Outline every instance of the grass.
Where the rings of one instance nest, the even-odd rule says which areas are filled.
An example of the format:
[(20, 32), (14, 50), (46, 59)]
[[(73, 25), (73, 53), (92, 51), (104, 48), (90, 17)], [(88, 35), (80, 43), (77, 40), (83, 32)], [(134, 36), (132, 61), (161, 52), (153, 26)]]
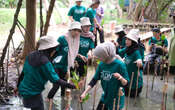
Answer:
[[(12, 9), (2, 8), (0, 10), (0, 17), (1, 15), (0, 20), (0, 25), (1, 29), (0, 30), (0, 34), (8, 34), (9, 31), (12, 25), (15, 11), (16, 11), (16, 9)], [(19, 20), (25, 27), (26, 23), (26, 11), (25, 9), (21, 9), (19, 15)], [(61, 23), (61, 21), (57, 12), (55, 10), (53, 14), (54, 18), (54, 19), (56, 23), (57, 24)], [(37, 27), (38, 29), (40, 25), (40, 21), (39, 10), (37, 10)], [(43, 13), (43, 19), (45, 22), (46, 17), (45, 19), (46, 13)]]

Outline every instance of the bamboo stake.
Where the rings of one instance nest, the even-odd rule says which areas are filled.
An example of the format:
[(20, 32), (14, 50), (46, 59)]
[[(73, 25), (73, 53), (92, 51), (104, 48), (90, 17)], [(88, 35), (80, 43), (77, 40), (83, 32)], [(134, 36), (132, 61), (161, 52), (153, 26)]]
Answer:
[[(153, 77), (151, 90), (153, 91), (154, 84), (155, 76), (157, 75), (156, 70), (156, 68), (154, 68), (154, 76)], [(155, 65), (157, 65), (157, 62), (155, 62)]]
[(136, 90), (135, 97), (134, 106), (136, 103), (136, 99), (138, 92), (138, 83), (140, 71), (140, 68), (138, 68), (137, 79), (136, 86)]
[[(118, 93), (119, 91), (118, 96), (118, 101), (117, 106), (117, 110), (120, 110), (120, 97), (124, 95), (123, 90), (122, 92), (122, 87), (120, 87)], [(113, 109), (115, 110), (115, 108)]]
[(128, 98), (127, 103), (126, 110), (128, 110), (129, 102), (131, 90), (132, 85), (134, 76), (134, 72), (132, 72), (131, 80), (129, 88)]
[(148, 60), (147, 74), (147, 83), (146, 94), (146, 98), (148, 98), (148, 88), (149, 76), (149, 65), (150, 67), (149, 63), (150, 64)]
[(114, 98), (113, 105), (113, 110), (115, 110), (115, 108), (116, 98)]
[(163, 88), (162, 99), (161, 110), (166, 110), (165, 105), (165, 96), (167, 92), (168, 87), (168, 83), (165, 83)]
[(105, 106), (105, 104), (103, 104), (102, 109), (103, 110), (104, 110)]
[(52, 110), (53, 105), (53, 101), (54, 100), (50, 99), (49, 104), (49, 110)]

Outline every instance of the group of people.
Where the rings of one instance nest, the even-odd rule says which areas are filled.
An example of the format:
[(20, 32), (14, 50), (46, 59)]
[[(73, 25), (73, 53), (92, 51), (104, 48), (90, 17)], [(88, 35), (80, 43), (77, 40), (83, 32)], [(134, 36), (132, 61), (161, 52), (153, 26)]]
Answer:
[[(44, 86), (48, 80), (53, 83), (53, 87), (49, 92), (47, 97), (50, 101), (53, 98), (60, 86), (61, 86), (61, 96), (65, 96), (65, 88), (76, 89), (76, 86), (70, 81), (67, 82), (72, 75), (71, 72), (76, 68), (76, 72), (82, 79), (87, 75), (84, 66), (86, 66), (89, 59), (96, 59), (101, 60), (92, 79), (89, 83), (87, 87), (80, 97), (80, 101), (85, 98), (88, 92), (97, 82), (99, 80), (101, 81), (101, 85), (103, 92), (99, 103), (96, 110), (114, 110), (113, 106), (117, 110), (117, 106), (121, 110), (124, 108), (124, 102), (125, 96), (136, 97), (141, 93), (143, 86), (143, 68), (144, 52), (145, 48), (139, 37), (139, 29), (131, 29), (127, 34), (121, 25), (115, 27), (115, 34), (118, 40), (109, 42), (104, 42), (104, 38), (101, 39), (101, 44), (97, 45), (95, 44), (96, 38), (95, 33), (96, 29), (102, 32), (103, 30), (96, 18), (96, 10), (100, 4), (100, 0), (93, 0), (91, 6), (86, 10), (81, 4), (82, 0), (76, 0), (76, 6), (72, 7), (69, 12), (68, 15), (72, 21), (66, 34), (58, 37), (46, 36), (41, 37), (38, 43), (38, 49), (32, 52), (26, 57), (23, 69), (18, 82), (16, 91), (18, 91), (20, 96), (22, 96), (24, 106), (33, 110), (44, 110), (44, 106), (41, 92), (44, 90)], [(168, 46), (168, 42), (166, 38), (161, 38), (160, 30), (157, 28), (153, 30), (154, 35), (149, 42), (150, 46), (162, 46), (162, 47), (166, 53), (168, 48), (163, 48)], [(104, 16), (99, 14), (100, 17)]]

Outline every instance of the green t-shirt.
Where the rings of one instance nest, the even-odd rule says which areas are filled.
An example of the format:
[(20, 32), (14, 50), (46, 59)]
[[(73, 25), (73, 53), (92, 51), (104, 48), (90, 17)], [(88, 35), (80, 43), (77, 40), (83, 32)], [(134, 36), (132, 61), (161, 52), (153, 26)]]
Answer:
[(59, 78), (52, 65), (51, 62), (49, 62), (38, 67), (34, 67), (29, 64), (28, 61), (28, 57), (26, 57), (26, 58), (23, 69), (24, 77), (20, 84), (18, 88), (19, 92), (20, 95), (24, 98), (29, 98), (35, 95), (42, 94), (40, 93), (44, 90), (44, 86), (48, 80), (49, 80), (54, 83), (55, 82), (59, 80)]
[[(95, 80), (99, 80), (101, 81), (101, 85), (103, 90), (103, 95), (102, 93), (101, 101), (106, 105), (109, 110), (112, 110), (113, 106), (114, 97), (116, 100), (116, 106), (117, 108), (118, 92), (119, 88), (122, 87), (121, 81), (120, 81), (113, 77), (113, 74), (117, 72), (118, 73), (122, 75), (123, 77), (124, 78), (129, 81), (128, 73), (127, 72), (126, 65), (122, 62), (117, 59), (115, 59), (112, 63), (108, 64), (106, 64), (102, 62), (100, 62), (100, 64), (98, 66), (95, 74), (94, 77)], [(123, 108), (124, 106), (124, 98), (125, 96), (124, 95), (120, 97), (120, 108)], [(124, 90), (123, 91), (124, 93)]]
[[(134, 72), (134, 76), (132, 84), (132, 89), (136, 89), (136, 86), (137, 82), (136, 84), (137, 80), (138, 68), (136, 64), (137, 63), (133, 63), (139, 59), (143, 60), (142, 59), (141, 55), (139, 51), (140, 50), (138, 50), (134, 51), (131, 55), (128, 56), (126, 53), (125, 55), (124, 59), (125, 57), (125, 62), (127, 69), (130, 80), (131, 80), (132, 73)], [(142, 70), (140, 70), (140, 74), (138, 82), (138, 88), (142, 87), (143, 85), (143, 81)]]
[(66, 73), (67, 72), (68, 64), (68, 49), (69, 51), (67, 40), (66, 41), (65, 36), (60, 36), (57, 41), (59, 42), (59, 44), (56, 50), (57, 52), (57, 56), (53, 61), (54, 67), (58, 69), (62, 69), (64, 73), (65, 72)]
[[(90, 50), (94, 48), (94, 43), (92, 39), (90, 38), (85, 37), (81, 36), (80, 37), (80, 41), (79, 52), (78, 53), (86, 57), (87, 57), (87, 55), (89, 51)], [(79, 58), (77, 58), (78, 61), (83, 61)]]
[(75, 21), (79, 21), (80, 23), (80, 18), (81, 18), (85, 15), (86, 11), (86, 8), (83, 6), (78, 6), (77, 5), (73, 6), (70, 10), (69, 9), (68, 16), (73, 16), (73, 18)]
[(90, 29), (91, 32), (93, 32), (94, 28), (94, 18), (96, 18), (96, 10), (92, 9), (93, 8), (88, 8), (86, 13), (85, 16), (85, 17), (89, 17), (90, 21), (92, 25)]
[(151, 43), (156, 44), (162, 46), (168, 47), (168, 42), (165, 36), (162, 35), (160, 39), (161, 40), (158, 40), (154, 37), (152, 37), (149, 41), (149, 45), (151, 45)]

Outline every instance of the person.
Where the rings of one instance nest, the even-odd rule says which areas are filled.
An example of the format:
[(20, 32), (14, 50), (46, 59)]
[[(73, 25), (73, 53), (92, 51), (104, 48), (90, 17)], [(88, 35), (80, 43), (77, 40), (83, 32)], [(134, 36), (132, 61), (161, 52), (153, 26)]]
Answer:
[[(68, 72), (72, 69), (70, 68), (74, 68), (74, 62), (76, 57), (77, 57), (79, 49), (80, 36), (81, 30), (81, 24), (79, 22), (76, 21), (72, 22), (67, 33), (64, 35), (59, 37), (57, 41), (60, 43), (56, 49), (57, 53), (56, 52), (56, 57), (53, 61), (53, 63), (55, 70), (60, 77), (62, 79), (66, 81), (67, 72)], [(52, 99), (59, 88), (59, 86), (53, 84), (53, 86), (48, 95), (48, 99)], [(65, 88), (63, 87), (61, 87), (61, 96), (64, 96), (65, 94)]]
[[(85, 74), (85, 70), (84, 66), (88, 65), (87, 64), (88, 57), (89, 58), (93, 57), (92, 56), (92, 49), (94, 49), (94, 41), (95, 37), (91, 31), (90, 33), (90, 29), (91, 25), (90, 21), (88, 17), (83, 17), (79, 20), (81, 21), (81, 26), (82, 30), (80, 38), (79, 54), (78, 59), (77, 57), (78, 65), (79, 65), (78, 70), (77, 68), (80, 77), (83, 77)], [(89, 51), (89, 55), (88, 53)]]
[(56, 48), (59, 44), (60, 43), (56, 42), (55, 38), (51, 36), (43, 36), (38, 42), (39, 47), (38, 50), (32, 52), (26, 57), (22, 72), (19, 78), (17, 86), (18, 90), (20, 96), (22, 96), (23, 100), (24, 107), (31, 108), (31, 110), (44, 110), (44, 106), (43, 101), (42, 94), (41, 94), (44, 89), (44, 85), (46, 84), (48, 80), (52, 82), (53, 84), (70, 88), (75, 88), (75, 86), (66, 82), (59, 78), (59, 77), (55, 71), (54, 68), (51, 63), (51, 60), (55, 52)]
[[(125, 38), (126, 34), (124, 30), (122, 25), (118, 25), (117, 27), (116, 25), (114, 32), (117, 37), (118, 37), (116, 41), (117, 41), (117, 49), (116, 53), (119, 54), (123, 59), (124, 55), (124, 52), (125, 44), (126, 36)], [(121, 52), (122, 50), (123, 52)]]
[[(104, 10), (102, 6), (99, 6), (96, 10), (96, 18), (99, 25), (102, 25), (101, 22), (102, 24), (102, 20), (104, 16)], [(99, 29), (98, 25), (97, 27), (96, 25), (96, 29), (99, 34), (100, 39), (100, 43), (103, 43), (104, 41), (104, 31)], [(97, 39), (97, 32), (95, 35)]]
[[(96, 34), (96, 30), (95, 26), (97, 26), (101, 32), (103, 29), (98, 23), (96, 17), (96, 10), (99, 6), (100, 5), (100, 1), (98, 0), (93, 0), (90, 6), (90, 8), (88, 8), (86, 13), (85, 16), (86, 17), (88, 17), (90, 19), (91, 25), (90, 31), (93, 32), (94, 36)], [(95, 38), (95, 46), (97, 46), (97, 38)]]
[(167, 53), (168, 41), (165, 36), (162, 35), (160, 29), (158, 28), (153, 28), (152, 33), (153, 31), (153, 37), (151, 37), (151, 39), (149, 41), (150, 49), (149, 49), (151, 52), (155, 50), (154, 49), (158, 47), (159, 48), (163, 48), (161, 49), (165, 52), (163, 53)]
[[(132, 83), (130, 96), (133, 97), (135, 97), (136, 92), (136, 88), (138, 91), (138, 95), (137, 93), (138, 97), (140, 93), (141, 93), (143, 85), (143, 81), (142, 70), (141, 68), (143, 65), (142, 57), (140, 52), (138, 43), (139, 37), (139, 30), (137, 29), (132, 29), (126, 36), (126, 49), (124, 59), (127, 69), (130, 80), (131, 80), (132, 73), (134, 73), (133, 81)], [(129, 94), (129, 87), (127, 87), (125, 88), (126, 96), (130, 95)], [(138, 82), (137, 81), (137, 75), (138, 77)], [(138, 70), (139, 68), (139, 72)], [(137, 86), (137, 82), (138, 84)]]
[[(169, 60), (170, 64), (169, 62), (170, 69), (170, 73), (174, 75), (175, 75), (175, 54), (174, 56), (175, 50), (175, 33), (174, 35), (175, 31), (175, 28), (173, 28), (174, 32), (173, 30), (173, 35), (170, 41), (169, 55)], [(174, 7), (170, 14), (170, 17), (173, 17), (173, 22), (175, 25), (175, 16), (174, 9), (175, 11)], [(173, 99), (175, 100), (175, 91), (174, 89)], [(174, 84), (175, 82), (175, 76), (174, 78)]]
[(69, 18), (71, 22), (76, 21), (80, 22), (80, 18), (81, 18), (85, 15), (86, 11), (86, 8), (83, 6), (81, 6), (82, 0), (75, 0), (76, 4), (76, 5), (71, 8), (68, 13)]
[[(115, 45), (111, 42), (107, 42), (100, 44), (94, 49), (94, 53), (93, 54), (96, 58), (100, 60), (100, 64), (98, 66), (95, 74), (93, 78), (90, 82), (86, 90), (82, 93), (81, 98), (81, 100), (85, 97), (90, 89), (94, 87), (94, 86), (97, 82), (99, 80), (101, 81), (101, 85), (102, 87), (103, 93), (101, 97), (100, 101), (97, 107), (97, 110), (102, 110), (103, 106), (104, 104), (104, 108), (103, 110), (113, 110), (113, 102), (115, 102), (115, 110), (117, 106), (119, 97), (120, 96), (120, 110), (124, 107), (124, 98), (125, 98), (124, 94), (120, 95), (122, 96), (118, 95), (119, 89), (121, 87), (126, 86), (129, 80), (129, 79), (125, 64), (121, 61), (117, 59), (116, 60), (115, 53)], [(122, 92), (124, 92), (124, 89), (122, 89)], [(116, 102), (114, 101), (116, 98)]]

